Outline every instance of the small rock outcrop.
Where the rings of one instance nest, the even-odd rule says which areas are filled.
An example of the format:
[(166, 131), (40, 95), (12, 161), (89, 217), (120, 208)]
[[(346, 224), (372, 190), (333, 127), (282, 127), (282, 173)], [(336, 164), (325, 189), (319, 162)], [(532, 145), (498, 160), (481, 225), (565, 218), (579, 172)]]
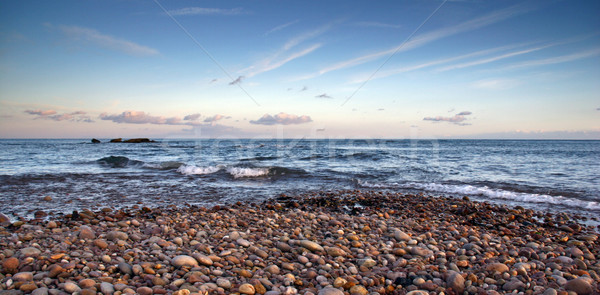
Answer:
[(95, 138), (94, 138), (90, 141), (93, 143), (101, 143), (101, 141)]

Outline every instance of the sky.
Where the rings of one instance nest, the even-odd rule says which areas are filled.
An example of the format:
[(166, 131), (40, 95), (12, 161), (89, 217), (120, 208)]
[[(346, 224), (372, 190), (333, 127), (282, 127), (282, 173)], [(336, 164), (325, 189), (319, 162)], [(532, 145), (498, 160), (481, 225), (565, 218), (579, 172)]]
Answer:
[(449, 1), (439, 0), (375, 1), (183, 1), (147, 0), (67, 1), (4, 1), (0, 1), (0, 138), (125, 138), (138, 137), (165, 138), (468, 138), (505, 139), (600, 139), (600, 1)]

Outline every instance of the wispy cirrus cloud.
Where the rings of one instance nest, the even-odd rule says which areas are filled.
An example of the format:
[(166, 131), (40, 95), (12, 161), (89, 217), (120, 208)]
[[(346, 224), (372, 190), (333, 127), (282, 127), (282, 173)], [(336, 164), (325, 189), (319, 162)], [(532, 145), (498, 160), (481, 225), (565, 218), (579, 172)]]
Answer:
[(301, 116), (280, 112), (279, 114), (273, 115), (266, 114), (257, 120), (251, 120), (249, 123), (259, 125), (290, 125), (308, 123), (313, 121), (310, 116), (303, 115)]
[(299, 22), (299, 20), (295, 20), (284, 24), (279, 25), (271, 29), (264, 34), (266, 36), (270, 34), (284, 29), (285, 28), (290, 26), (294, 24)]
[(303, 42), (316, 37), (328, 31), (333, 27), (334, 23), (329, 23), (310, 31), (305, 32), (290, 39), (285, 43), (282, 49), (284, 50), (288, 50), (298, 45)]
[(480, 80), (472, 83), (470, 87), (482, 89), (499, 90), (507, 89), (512, 88), (516, 86), (520, 83), (518, 80), (514, 79), (499, 78), (497, 79), (490, 79)]
[(238, 15), (248, 13), (244, 9), (239, 7), (237, 8), (223, 9), (225, 8), (216, 8), (194, 7), (187, 7), (185, 8), (176, 9), (172, 10), (169, 10), (168, 13), (174, 16), (178, 16), (201, 15)]
[(506, 67), (503, 69), (512, 69), (526, 67), (541, 66), (561, 63), (574, 61), (576, 60), (588, 58), (600, 55), (600, 47), (592, 49), (575, 53), (559, 56), (543, 59), (533, 60), (516, 63), (512, 65)]
[(422, 120), (436, 122), (447, 122), (462, 126), (471, 125), (470, 123), (465, 123), (463, 122), (467, 120), (466, 116), (472, 115), (472, 112), (468, 111), (463, 111), (451, 117), (435, 116), (437, 117), (426, 117)]
[(320, 48), (323, 44), (319, 43), (312, 44), (298, 51), (290, 52), (290, 51), (306, 41), (316, 37), (330, 30), (336, 22), (332, 22), (324, 25), (313, 30), (305, 32), (291, 38), (278, 50), (273, 54), (259, 61), (240, 72), (244, 72), (246, 77), (251, 77), (266, 72), (274, 70), (294, 60), (309, 54)]
[(82, 111), (74, 111), (76, 112), (58, 114), (55, 110), (25, 110), (24, 112), (28, 114), (38, 116), (33, 119), (43, 119), (57, 121), (87, 122), (90, 123), (94, 121), (88, 116), (86, 112)]
[(359, 65), (368, 62), (373, 61), (388, 55), (400, 52), (411, 50), (420, 47), (437, 40), (451, 36), (456, 34), (474, 30), (490, 25), (533, 10), (535, 8), (524, 4), (513, 6), (490, 13), (481, 17), (470, 20), (456, 25), (443, 28), (419, 35), (407, 42), (389, 49), (357, 57), (352, 59), (347, 60), (325, 67), (314, 74), (306, 77), (315, 77), (329, 72)]
[(178, 117), (174, 117), (154, 116), (149, 114), (142, 111), (125, 111), (120, 114), (114, 114), (110, 115), (106, 113), (102, 113), (99, 117), (100, 119), (122, 124), (144, 124), (167, 125), (189, 125), (193, 126), (200, 125), (200, 123), (196, 121), (200, 116), (199, 114), (193, 114), (185, 116), (184, 119)]
[(74, 41), (90, 43), (103, 48), (120, 52), (133, 56), (149, 56), (158, 55), (159, 51), (153, 48), (141, 45), (134, 42), (122, 39), (109, 35), (101, 33), (94, 29), (76, 26), (59, 25), (55, 26), (46, 22), (45, 26), (51, 28), (55, 28), (62, 32), (65, 36)]
[(496, 56), (486, 58), (459, 64), (452, 65), (438, 69), (436, 70), (440, 72), (451, 70), (460, 69), (485, 64), (512, 57), (520, 55), (526, 54), (548, 48), (553, 46), (557, 44), (551, 44), (549, 45), (540, 46), (506, 53)]
[(247, 75), (250, 77), (279, 68), (280, 67), (289, 62), (313, 52), (322, 46), (321, 44), (316, 44), (297, 52), (292, 53), (282, 58), (275, 61), (270, 61), (266, 62), (261, 65), (254, 71), (253, 71)]
[(501, 51), (511, 49), (525, 45), (523, 44), (514, 44), (512, 45), (503, 46), (487, 49), (481, 50), (469, 53), (447, 58), (437, 59), (432, 61), (428, 61), (417, 64), (400, 67), (384, 71), (379, 71), (375, 76), (371, 77), (370, 74), (364, 74), (353, 80), (349, 82), (354, 83), (361, 83), (365, 81), (370, 78), (373, 79), (386, 78), (384, 77), (392, 76), (398, 74), (417, 70), (425, 68), (443, 64), (461, 60), (474, 57), (479, 56), (490, 54)]
[(365, 27), (385, 28), (390, 28), (397, 29), (402, 27), (402, 25), (396, 24), (391, 24), (378, 22), (370, 21), (363, 21), (355, 23), (356, 26)]

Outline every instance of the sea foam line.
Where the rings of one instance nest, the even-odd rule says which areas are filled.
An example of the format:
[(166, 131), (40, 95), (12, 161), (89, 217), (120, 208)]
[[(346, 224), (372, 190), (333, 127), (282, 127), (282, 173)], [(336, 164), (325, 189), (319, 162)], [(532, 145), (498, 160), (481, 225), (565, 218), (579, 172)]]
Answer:
[(432, 183), (425, 184), (417, 183), (409, 183), (404, 186), (408, 188), (413, 188), (446, 193), (452, 193), (470, 195), (479, 195), (493, 199), (500, 199), (516, 201), (528, 203), (540, 203), (562, 205), (571, 207), (584, 208), (590, 210), (600, 210), (600, 203), (595, 201), (589, 201), (571, 198), (567, 198), (563, 196), (553, 196), (544, 194), (526, 193), (515, 192), (499, 189), (493, 189), (486, 186), (480, 187), (469, 185), (451, 185)]
[(221, 168), (222, 167), (216, 166), (200, 167), (192, 165), (182, 165), (176, 170), (179, 172), (185, 175), (197, 175), (210, 174), (218, 172)]

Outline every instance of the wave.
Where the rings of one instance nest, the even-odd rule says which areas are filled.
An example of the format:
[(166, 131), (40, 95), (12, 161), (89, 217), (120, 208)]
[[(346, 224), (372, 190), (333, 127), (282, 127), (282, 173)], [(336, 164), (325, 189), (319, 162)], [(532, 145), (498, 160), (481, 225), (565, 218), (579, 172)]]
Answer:
[(269, 168), (257, 168), (235, 167), (230, 167), (225, 170), (229, 173), (229, 174), (235, 178), (253, 177), (257, 177), (264, 176), (268, 175), (270, 170)]
[(154, 163), (145, 163), (144, 167), (153, 169), (164, 170), (172, 170), (177, 169), (184, 165), (184, 163), (175, 161), (164, 161), (166, 162)]
[(521, 192), (503, 189), (497, 189), (486, 186), (477, 186), (466, 184), (450, 184), (428, 183), (416, 183), (414, 182), (402, 184), (395, 183), (383, 184), (357, 180), (357, 185), (360, 187), (378, 189), (413, 189), (431, 192), (436, 192), (444, 194), (456, 194), (478, 196), (493, 200), (497, 200), (514, 201), (533, 204), (543, 204), (558, 205), (589, 210), (600, 210), (600, 202), (596, 201), (591, 201), (557, 195), (555, 196), (544, 194)]
[(108, 156), (110, 157), (105, 157), (97, 160), (96, 162), (101, 165), (106, 166), (113, 168), (123, 168), (133, 166), (140, 166), (144, 164), (144, 162), (143, 161), (133, 160), (123, 156)]
[(216, 166), (200, 167), (192, 165), (181, 165), (177, 168), (177, 172), (178, 172), (185, 175), (199, 175), (210, 174), (218, 172), (222, 168), (218, 166)]

